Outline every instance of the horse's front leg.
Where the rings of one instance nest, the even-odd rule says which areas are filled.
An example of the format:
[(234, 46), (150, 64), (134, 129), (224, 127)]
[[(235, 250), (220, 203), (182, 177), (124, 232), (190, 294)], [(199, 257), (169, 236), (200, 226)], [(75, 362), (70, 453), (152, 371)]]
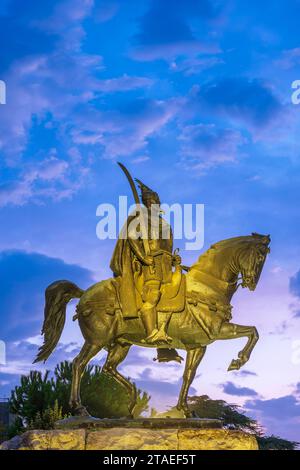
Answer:
[(191, 417), (192, 415), (188, 407), (187, 403), (187, 399), (189, 388), (196, 374), (197, 368), (205, 353), (207, 347), (199, 347), (199, 348), (188, 350), (187, 353), (185, 368), (183, 377), (183, 381), (177, 405), (177, 409), (183, 411), (186, 417)]
[(217, 339), (220, 340), (234, 339), (236, 338), (247, 337), (248, 340), (245, 346), (238, 354), (238, 359), (233, 359), (228, 367), (228, 371), (240, 369), (249, 359), (252, 352), (259, 338), (259, 336), (256, 328), (252, 326), (243, 326), (235, 324), (229, 323), (224, 323), (221, 328)]

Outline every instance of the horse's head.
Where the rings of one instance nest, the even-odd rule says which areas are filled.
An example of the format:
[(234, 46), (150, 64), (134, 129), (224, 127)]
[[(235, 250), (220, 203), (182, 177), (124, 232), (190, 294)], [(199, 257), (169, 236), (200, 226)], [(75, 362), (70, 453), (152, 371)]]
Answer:
[(242, 277), (242, 282), (241, 284), (243, 288), (247, 287), (249, 290), (254, 291), (256, 287), (260, 277), (267, 255), (270, 251), (269, 245), (271, 240), (269, 235), (266, 236), (255, 233), (253, 233), (250, 241), (243, 246), (239, 252), (238, 259), (239, 269), (241, 273)]

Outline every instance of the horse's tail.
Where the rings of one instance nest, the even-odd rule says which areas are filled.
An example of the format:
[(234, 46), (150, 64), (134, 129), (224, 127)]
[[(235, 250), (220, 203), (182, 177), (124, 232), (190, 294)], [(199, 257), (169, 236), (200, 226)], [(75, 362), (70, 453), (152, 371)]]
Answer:
[(65, 323), (67, 302), (74, 298), (80, 298), (84, 291), (80, 289), (77, 285), (69, 281), (61, 280), (53, 283), (48, 286), (45, 292), (45, 298), (44, 321), (41, 334), (44, 335), (44, 344), (39, 349), (37, 356), (34, 361), (34, 363), (39, 362), (43, 360), (45, 362), (54, 350), (61, 336)]

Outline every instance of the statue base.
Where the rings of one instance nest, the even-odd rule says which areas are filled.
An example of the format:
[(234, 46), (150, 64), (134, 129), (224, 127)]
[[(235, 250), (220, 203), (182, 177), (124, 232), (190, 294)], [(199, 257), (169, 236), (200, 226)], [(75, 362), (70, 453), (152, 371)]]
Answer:
[(258, 450), (258, 445), (255, 436), (239, 431), (221, 429), (221, 420), (196, 419), (176, 419), (152, 418), (131, 420), (127, 419), (104, 419), (73, 417), (57, 422), (57, 429), (48, 431), (38, 430), (29, 431), (2, 444), (1, 449), (6, 450), (12, 449), (19, 450)]

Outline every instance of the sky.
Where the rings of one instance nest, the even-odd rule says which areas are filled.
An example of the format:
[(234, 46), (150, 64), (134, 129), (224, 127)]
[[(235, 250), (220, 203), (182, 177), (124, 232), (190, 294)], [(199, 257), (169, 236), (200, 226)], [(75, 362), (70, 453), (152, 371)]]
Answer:
[[(46, 365), (31, 365), (41, 339), (39, 335), (43, 318), (44, 289), (54, 280), (66, 278), (84, 288), (111, 275), (108, 267), (115, 240), (98, 240), (96, 208), (101, 203), (117, 204), (119, 195), (130, 195), (129, 187), (115, 161), (124, 162), (133, 174), (159, 193), (164, 203), (197, 203), (205, 205), (204, 250), (216, 241), (253, 232), (271, 235), (271, 251), (256, 291), (238, 291), (233, 300), (233, 318), (236, 323), (256, 326), (261, 336), (249, 362), (238, 372), (226, 372), (229, 364), (244, 344), (244, 340), (215, 343), (208, 348), (190, 392), (241, 405), (248, 415), (257, 418), (269, 434), (300, 441), (300, 242), (299, 238), (300, 128), (300, 106), (292, 103), (292, 83), (300, 78), (299, 0), (250, 0), (126, 0), (43, 0), (2, 0), (0, 7), (0, 79), (6, 83), (6, 104), (0, 104), (0, 273), (1, 322), (0, 339), (6, 343), (7, 361), (0, 369), (0, 397), (6, 397), (22, 375), (32, 369), (44, 370), (65, 359), (72, 360), (82, 343), (81, 332), (71, 319), (76, 303), (71, 301), (66, 326), (59, 345)], [(154, 351), (134, 347), (120, 369), (151, 395), (151, 405), (161, 410), (176, 403), (184, 365), (153, 363)], [(201, 253), (185, 250), (184, 242), (178, 241), (184, 265), (192, 264)], [(95, 363), (103, 364), (105, 353), (101, 352)]]

